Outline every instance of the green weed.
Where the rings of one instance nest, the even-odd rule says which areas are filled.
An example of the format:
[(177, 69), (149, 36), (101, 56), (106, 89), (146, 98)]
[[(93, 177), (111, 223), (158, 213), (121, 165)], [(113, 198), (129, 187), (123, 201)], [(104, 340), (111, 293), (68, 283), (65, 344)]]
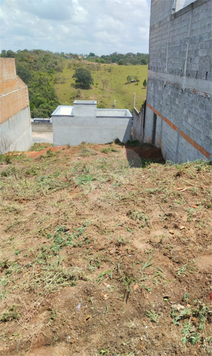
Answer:
[(105, 154), (113, 152), (118, 152), (118, 150), (112, 147), (106, 147), (108, 148), (104, 148), (100, 151), (103, 153), (107, 153)]
[(184, 345), (188, 342), (189, 342), (193, 345), (194, 345), (200, 341), (200, 336), (197, 332), (193, 332), (192, 329), (192, 325), (189, 321), (185, 322), (183, 327), (182, 332), (184, 335), (181, 339), (181, 340)]
[(160, 317), (157, 313), (156, 315), (156, 312), (151, 310), (146, 310), (148, 311), (144, 314), (150, 319), (151, 322), (158, 323)]
[(53, 308), (51, 311), (50, 315), (50, 319), (54, 321), (56, 319), (57, 313), (56, 308)]
[(129, 211), (127, 215), (127, 216), (131, 218), (132, 220), (141, 222), (142, 224), (141, 223), (140, 227), (142, 227), (142, 228), (146, 226), (148, 221), (148, 217), (142, 212), (134, 211)]
[(118, 237), (116, 241), (115, 240), (115, 245), (118, 246), (124, 246), (129, 243), (129, 241), (122, 237)]
[[(184, 319), (190, 319), (184, 323), (183, 326), (182, 332), (184, 335), (181, 339), (182, 343), (185, 344), (188, 342), (192, 344), (193, 345), (199, 342), (201, 338), (200, 333), (199, 335), (198, 331), (202, 331), (204, 330), (206, 321), (209, 314), (209, 308), (203, 303), (199, 303), (197, 299), (196, 304), (198, 304), (196, 308), (188, 307), (184, 308), (179, 314), (175, 309), (171, 311), (172, 323), (179, 326)], [(198, 318), (199, 322), (198, 325), (192, 323), (192, 317)], [(189, 296), (185, 293), (183, 297), (183, 300), (187, 302)]]
[(151, 266), (152, 264), (152, 260), (151, 262), (152, 256), (150, 256), (146, 262), (142, 262), (142, 268), (140, 269), (140, 273), (145, 269)]
[(83, 174), (85, 175), (78, 176), (76, 179), (76, 183), (79, 185), (85, 185), (91, 182), (92, 181), (96, 180), (93, 176), (92, 174)]

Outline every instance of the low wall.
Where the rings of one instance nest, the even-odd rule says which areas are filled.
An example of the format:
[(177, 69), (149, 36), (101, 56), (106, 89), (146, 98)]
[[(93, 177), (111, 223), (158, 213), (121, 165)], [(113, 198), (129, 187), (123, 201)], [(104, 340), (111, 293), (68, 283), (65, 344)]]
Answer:
[(46, 122), (32, 122), (31, 124), (32, 128), (32, 132), (52, 132), (52, 123)]
[(27, 151), (31, 147), (32, 143), (31, 123), (30, 118), (29, 108), (27, 107), (20, 111), (11, 117), (0, 125), (0, 153), (4, 153), (12, 151)]
[(133, 114), (133, 139), (136, 140), (140, 140), (138, 141), (143, 142), (143, 132), (144, 114), (144, 110), (142, 107), (140, 112), (135, 108), (134, 107)]
[(126, 117), (116, 118), (100, 117), (94, 118), (86, 117), (82, 118), (66, 117), (65, 116), (61, 117), (54, 116), (52, 117), (53, 127), (53, 142), (54, 146), (66, 145), (67, 144), (73, 145), (77, 145), (83, 142), (101, 144), (107, 143), (112, 141), (118, 137), (121, 142), (125, 142), (131, 138), (132, 118)]

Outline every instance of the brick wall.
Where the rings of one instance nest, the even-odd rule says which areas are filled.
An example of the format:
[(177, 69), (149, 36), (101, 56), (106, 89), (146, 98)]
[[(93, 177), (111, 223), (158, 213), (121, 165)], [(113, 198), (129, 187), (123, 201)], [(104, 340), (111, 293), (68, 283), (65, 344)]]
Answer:
[[(161, 147), (164, 157), (175, 162), (180, 162), (202, 158), (207, 159), (212, 159), (212, 29), (211, 25), (212, 19), (212, 0), (198, 0), (177, 12), (173, 13), (174, 1), (164, 0), (152, 0), (151, 13), (150, 42), (150, 53), (147, 94), (147, 106), (145, 124), (145, 132), (144, 141), (149, 142), (155, 141), (156, 146)], [(164, 13), (160, 7), (161, 1), (163, 1), (165, 8)]]
[(28, 89), (21, 79), (16, 75), (15, 60), (12, 58), (0, 58), (0, 124), (7, 120), (14, 115), (25, 108), (29, 106)]
[(23, 82), (16, 74), (15, 60), (12, 58), (0, 58), (0, 153), (5, 153), (9, 151), (20, 150), (28, 150), (32, 144), (31, 124), (29, 104), (28, 89), (26, 85)]

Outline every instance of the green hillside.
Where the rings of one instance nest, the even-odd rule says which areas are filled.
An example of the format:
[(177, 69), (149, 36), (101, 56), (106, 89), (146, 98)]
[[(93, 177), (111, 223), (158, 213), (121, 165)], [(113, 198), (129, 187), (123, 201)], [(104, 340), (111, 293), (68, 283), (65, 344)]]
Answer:
[[(148, 65), (126, 65), (108, 64), (92, 63), (85, 61), (67, 60), (64, 67), (63, 71), (55, 76), (55, 83), (54, 87), (58, 98), (61, 104), (68, 104), (72, 105), (75, 99), (88, 100), (98, 100), (98, 107), (112, 108), (114, 104), (115, 99), (117, 108), (127, 108), (132, 111), (133, 107), (133, 94), (136, 93), (136, 106), (139, 110), (146, 97), (146, 88), (143, 88), (143, 84), (144, 79), (147, 79), (147, 75)], [(75, 81), (72, 77), (76, 69), (81, 67), (89, 70), (93, 78), (94, 82), (91, 89), (85, 90), (75, 88)], [(133, 79), (137, 78), (140, 82), (127, 83), (127, 77), (129, 76)]]

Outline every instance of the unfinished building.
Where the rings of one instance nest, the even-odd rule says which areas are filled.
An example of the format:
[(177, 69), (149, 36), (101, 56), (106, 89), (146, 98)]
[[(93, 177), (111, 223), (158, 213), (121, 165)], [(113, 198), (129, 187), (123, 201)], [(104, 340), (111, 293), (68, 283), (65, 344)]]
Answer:
[(149, 63), (147, 97), (146, 113), (144, 123), (144, 141), (151, 143), (161, 148), (164, 158), (177, 163), (199, 159), (212, 160), (212, 0), (151, 0), (150, 36), (149, 51), (150, 56)]
[(5, 153), (11, 151), (24, 151), (29, 149), (32, 144), (31, 124), (29, 103), (28, 90), (27, 85), (16, 75), (15, 58), (0, 58), (0, 153)]

